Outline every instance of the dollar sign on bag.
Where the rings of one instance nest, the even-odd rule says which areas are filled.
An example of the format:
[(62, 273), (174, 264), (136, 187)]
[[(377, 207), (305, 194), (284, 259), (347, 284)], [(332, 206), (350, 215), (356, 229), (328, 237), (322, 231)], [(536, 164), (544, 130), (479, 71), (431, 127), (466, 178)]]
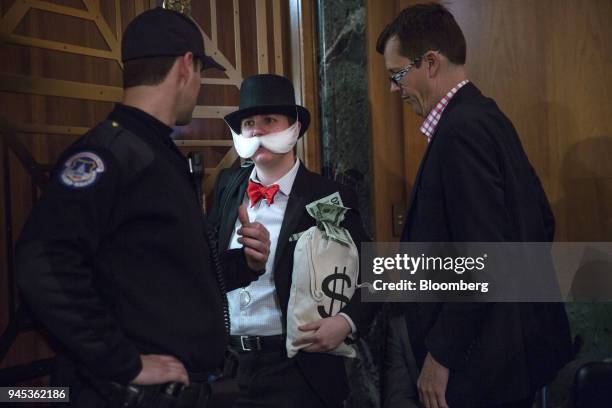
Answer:
[[(322, 289), (325, 295), (332, 299), (329, 308), (329, 312), (326, 311), (323, 305), (318, 306), (318, 312), (322, 318), (331, 317), (335, 301), (338, 300), (340, 303), (339, 310), (344, 306), (342, 305), (348, 303), (350, 299), (344, 295), (345, 281), (347, 289), (351, 287), (351, 281), (350, 277), (346, 275), (346, 266), (345, 266), (342, 273), (338, 273), (338, 267), (335, 268), (334, 274), (329, 275), (322, 281)], [(336, 292), (338, 279), (341, 279), (341, 287), (339, 293)]]

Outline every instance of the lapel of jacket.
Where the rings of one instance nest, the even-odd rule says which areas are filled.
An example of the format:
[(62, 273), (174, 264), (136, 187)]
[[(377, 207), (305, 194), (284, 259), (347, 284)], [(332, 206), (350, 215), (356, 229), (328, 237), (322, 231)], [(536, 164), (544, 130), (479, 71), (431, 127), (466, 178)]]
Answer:
[(309, 176), (309, 172), (301, 162), (288, 200), (287, 206), (279, 234), (275, 255), (274, 266), (274, 270), (278, 271), (279, 262), (288, 244), (289, 238), (294, 231), (305, 211), (305, 205), (309, 203), (308, 199), (313, 195), (308, 182)]
[(429, 143), (421, 161), (413, 187), (406, 218), (405, 217), (406, 222), (404, 230), (409, 228), (414, 206), (413, 205), (416, 198), (421, 181), (424, 165), (427, 159), (436, 135), (441, 126), (448, 118), (448, 113), (457, 105), (461, 103), (463, 99), (471, 97), (480, 94), (480, 92), (477, 87), (472, 84), (472, 82), (468, 82), (459, 90), (451, 100), (445, 109), (436, 128), (436, 131), (432, 137), (431, 141)]
[(416, 198), (420, 183), (425, 161), (426, 161), (428, 155), (431, 147), (431, 141), (427, 147), (419, 166), (419, 168), (414, 182), (410, 200), (408, 208), (408, 212), (405, 219), (406, 221), (404, 228), (404, 232), (402, 232), (402, 236), (404, 236), (404, 233), (410, 226), (412, 214), (414, 210), (414, 202)]
[(229, 181), (226, 187), (227, 191), (223, 195), (228, 194), (228, 198), (226, 202), (222, 197), (221, 201), (224, 201), (220, 204), (227, 207), (221, 209), (222, 219), (220, 225), (219, 236), (220, 248), (227, 249), (235, 224), (238, 215), (237, 210), (243, 201), (245, 192), (247, 188), (249, 177), (254, 166), (248, 166), (250, 167), (243, 168)]

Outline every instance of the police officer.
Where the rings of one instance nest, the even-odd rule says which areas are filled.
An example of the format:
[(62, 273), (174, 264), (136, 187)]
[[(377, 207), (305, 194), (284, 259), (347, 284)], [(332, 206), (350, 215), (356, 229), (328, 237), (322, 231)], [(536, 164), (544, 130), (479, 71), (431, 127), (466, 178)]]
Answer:
[(122, 57), (124, 64), (124, 98), (103, 122), (92, 129), (62, 154), (52, 174), (50, 183), (36, 204), (23, 230), (17, 246), (18, 283), (25, 301), (55, 339), (58, 347), (57, 369), (52, 378), (52, 385), (70, 387), (71, 405), (76, 407), (129, 406), (159, 406), (204, 407), (209, 393), (207, 379), (222, 363), (229, 325), (225, 291), (244, 286), (259, 276), (265, 266), (269, 250), (268, 232), (258, 223), (249, 223), (245, 208), (240, 208), (244, 247), (216, 255), (213, 234), (206, 229), (186, 160), (171, 139), (172, 126), (190, 122), (201, 85), (200, 70), (212, 67), (224, 69), (204, 53), (202, 31), (193, 20), (177, 12), (157, 8), (140, 14), (126, 28), (122, 42)]

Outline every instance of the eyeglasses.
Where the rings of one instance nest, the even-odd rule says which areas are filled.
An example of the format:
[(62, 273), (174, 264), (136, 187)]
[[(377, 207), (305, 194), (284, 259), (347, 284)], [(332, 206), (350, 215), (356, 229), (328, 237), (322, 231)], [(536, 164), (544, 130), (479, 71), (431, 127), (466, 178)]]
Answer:
[[(420, 63), (422, 59), (427, 53), (415, 58), (412, 63), (408, 64), (408, 65), (389, 77), (390, 82), (399, 87), (400, 87), (400, 82), (403, 78), (414, 66), (419, 64)], [(433, 51), (436, 52), (440, 52), (438, 51)]]
[(405, 67), (393, 74), (389, 77), (390, 82), (398, 87), (400, 87), (400, 82), (404, 77), (414, 66), (419, 64), (421, 60), (422, 57), (417, 57), (409, 64)]

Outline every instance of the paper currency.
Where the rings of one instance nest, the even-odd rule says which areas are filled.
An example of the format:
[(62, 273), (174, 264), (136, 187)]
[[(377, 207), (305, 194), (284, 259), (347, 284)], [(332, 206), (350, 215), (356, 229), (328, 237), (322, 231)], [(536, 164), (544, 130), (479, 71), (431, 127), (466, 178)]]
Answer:
[(346, 246), (350, 246), (352, 241), (347, 230), (344, 228), (333, 225), (329, 223), (323, 223), (324, 229), (325, 229), (325, 233), (329, 239)]
[(337, 226), (343, 221), (345, 213), (350, 209), (346, 207), (345, 208), (338, 192), (332, 193), (332, 195), (322, 198), (307, 205), (306, 209), (309, 214), (318, 221), (325, 222), (330, 222)]
[(344, 220), (346, 212), (351, 208), (344, 207), (339, 193), (336, 192), (326, 197), (322, 198), (307, 205), (305, 210), (317, 221), (317, 226), (323, 233), (323, 239), (332, 240), (343, 245), (349, 246), (352, 241), (348, 232), (345, 228), (340, 227), (340, 223)]

